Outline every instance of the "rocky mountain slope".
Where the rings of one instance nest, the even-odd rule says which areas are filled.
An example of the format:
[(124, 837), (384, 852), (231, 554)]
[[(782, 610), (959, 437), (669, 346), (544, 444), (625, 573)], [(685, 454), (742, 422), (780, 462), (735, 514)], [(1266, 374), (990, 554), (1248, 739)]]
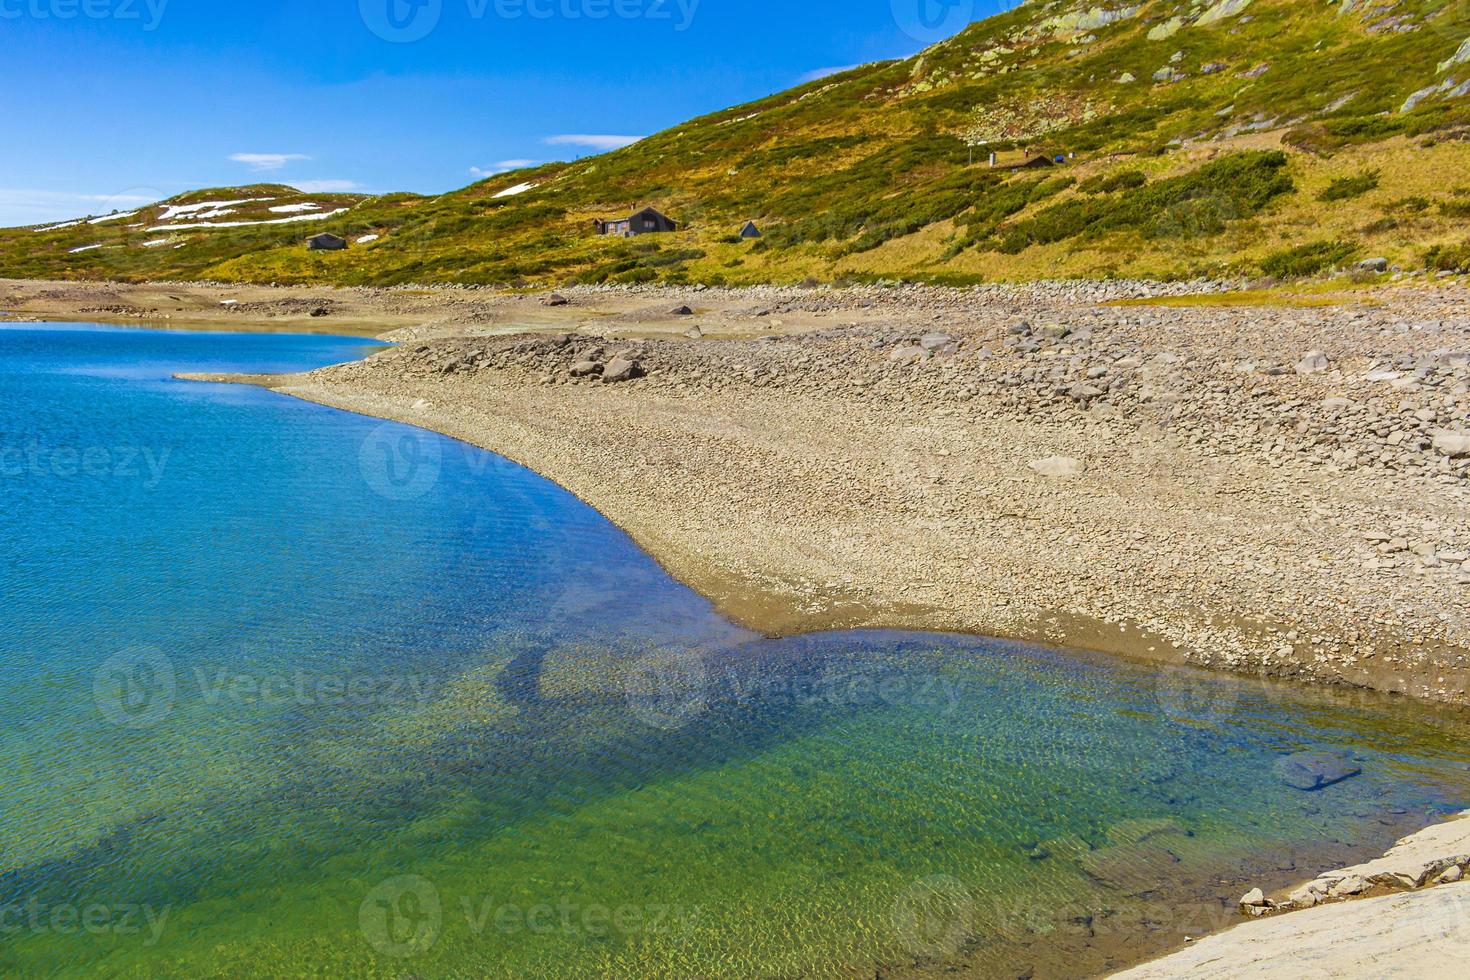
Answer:
[[(895, 278), (948, 283), (1069, 276), (1309, 275), (1379, 257), (1405, 270), (1470, 270), (1465, 227), (1470, 208), (1470, 3), (1450, 0), (1032, 0), (903, 61), (869, 65), (686, 123), (607, 156), (510, 173), (443, 196), (307, 196), (280, 186), (205, 191), (109, 220), (0, 232), (0, 277), (183, 278), (265, 282), (546, 284), (662, 281), (708, 283)], [(647, 203), (680, 221), (678, 233), (627, 240), (594, 237), (592, 219), (622, 215)], [(323, 230), (353, 242), (343, 253), (307, 253), (303, 239)], [(1034, 170), (1003, 167), (1035, 154), (1064, 162)], [(735, 235), (748, 218), (765, 232), (756, 242)]]

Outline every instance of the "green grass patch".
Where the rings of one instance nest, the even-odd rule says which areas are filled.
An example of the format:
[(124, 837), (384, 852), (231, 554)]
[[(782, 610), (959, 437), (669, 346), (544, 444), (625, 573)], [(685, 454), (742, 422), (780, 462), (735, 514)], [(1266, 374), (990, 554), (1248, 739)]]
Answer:
[(1265, 274), (1280, 278), (1303, 278), (1340, 265), (1358, 253), (1358, 246), (1353, 242), (1323, 240), (1272, 252), (1261, 261), (1261, 269)]

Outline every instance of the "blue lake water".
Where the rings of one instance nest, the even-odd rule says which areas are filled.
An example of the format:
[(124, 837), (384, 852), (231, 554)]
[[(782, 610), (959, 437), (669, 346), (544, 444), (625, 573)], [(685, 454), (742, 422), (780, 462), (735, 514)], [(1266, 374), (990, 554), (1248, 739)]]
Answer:
[[(1080, 976), (1223, 923), (1239, 881), (1311, 876), (1314, 862), (1384, 847), (1404, 829), (1470, 803), (1469, 728), (1456, 712), (1155, 668), (974, 638), (867, 632), (768, 641), (724, 621), (591, 509), (521, 467), (438, 436), (301, 402), (256, 388), (174, 381), (174, 372), (290, 372), (361, 357), (374, 347), (351, 338), (157, 332), (80, 326), (0, 328), (0, 976), (851, 976), (880, 969), (972, 975)], [(1347, 753), (1363, 773), (1315, 794), (1285, 784), (1279, 760), (1303, 750)]]

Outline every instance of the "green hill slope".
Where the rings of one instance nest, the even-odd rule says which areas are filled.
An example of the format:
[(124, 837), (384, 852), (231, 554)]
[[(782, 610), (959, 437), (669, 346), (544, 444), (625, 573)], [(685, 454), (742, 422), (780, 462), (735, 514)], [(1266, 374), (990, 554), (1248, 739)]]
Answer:
[[(603, 157), (517, 172), (438, 197), (307, 195), (277, 186), (201, 192), (110, 221), (0, 232), (0, 275), (382, 284), (453, 282), (500, 284), (668, 281), (723, 283), (888, 277), (954, 282), (1067, 275), (1305, 274), (1371, 254), (1409, 265), (1462, 266), (1470, 198), (1470, 5), (1460, 0), (1037, 0), (973, 26), (910, 60), (870, 65), (690, 122)], [(595, 237), (592, 219), (626, 215), (634, 205), (654, 205), (681, 223), (678, 233), (626, 240)], [(990, 152), (1007, 164), (1026, 152), (1065, 157), (1063, 164), (1032, 170), (991, 168)], [(308, 253), (303, 239), (325, 230), (354, 241), (346, 253)], [(200, 218), (224, 207), (178, 212), (179, 205), (241, 201), (231, 214)], [(742, 242), (735, 234), (746, 219), (756, 220), (766, 237)]]

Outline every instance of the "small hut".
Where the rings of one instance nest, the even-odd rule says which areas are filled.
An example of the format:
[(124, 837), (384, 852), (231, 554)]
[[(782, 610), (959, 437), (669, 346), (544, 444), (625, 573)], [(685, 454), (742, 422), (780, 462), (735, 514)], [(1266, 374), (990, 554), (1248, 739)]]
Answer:
[(634, 212), (629, 218), (606, 220), (593, 220), (597, 235), (607, 236), (628, 237), (653, 233), (670, 233), (677, 230), (677, 223), (652, 207), (646, 207)]
[(742, 239), (757, 239), (762, 237), (762, 233), (753, 221), (747, 221), (743, 228), (740, 230), (739, 235)]
[(348, 248), (348, 243), (344, 238), (328, 233), (323, 233), (308, 239), (308, 247), (310, 251), (333, 251), (344, 250)]

